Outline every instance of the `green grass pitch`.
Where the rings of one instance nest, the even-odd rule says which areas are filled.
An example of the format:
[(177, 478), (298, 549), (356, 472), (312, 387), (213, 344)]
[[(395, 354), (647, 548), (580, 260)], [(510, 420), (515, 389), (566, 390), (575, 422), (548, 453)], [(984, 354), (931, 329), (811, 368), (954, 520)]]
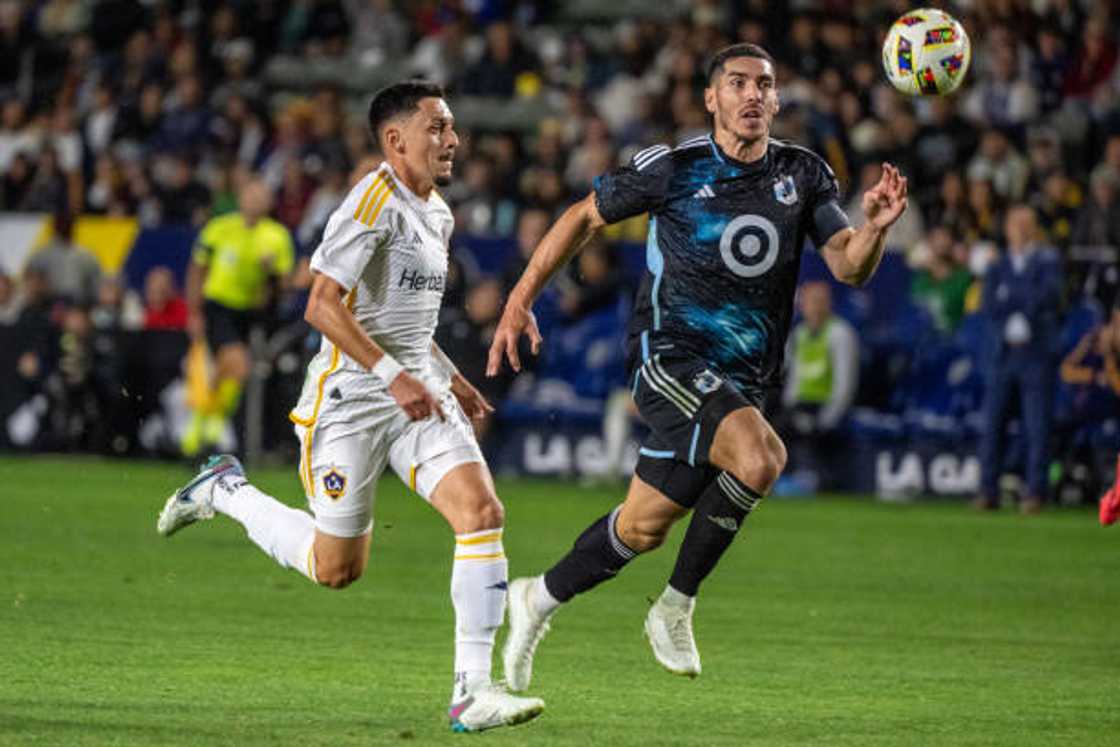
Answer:
[[(539, 652), (532, 692), (547, 700), (546, 713), (532, 724), (478, 736), (449, 734), (444, 714), (449, 691), (452, 624), (448, 579), (453, 543), (439, 516), (393, 481), (382, 482), (370, 571), (355, 586), (340, 592), (317, 588), (274, 565), (223, 516), (165, 541), (153, 531), (160, 502), (190, 474), (170, 464), (0, 456), (0, 745), (339, 745), (460, 743), (574, 745), (1120, 745), (1120, 530), (1103, 530), (1088, 511), (1052, 511), (1036, 517), (973, 514), (960, 504), (887, 505), (854, 499), (770, 500), (752, 519), (702, 593), (695, 623), (705, 671), (695, 682), (676, 678), (657, 668), (640, 631), (648, 597), (659, 592), (670, 570), (683, 524), (665, 549), (637, 560), (616, 580), (562, 609)], [(500, 481), (508, 516), (506, 546), (514, 576), (540, 571), (565, 551), (578, 532), (619, 498), (619, 493), (556, 482)], [(299, 490), (294, 468), (251, 473), (257, 485), (295, 504)]]

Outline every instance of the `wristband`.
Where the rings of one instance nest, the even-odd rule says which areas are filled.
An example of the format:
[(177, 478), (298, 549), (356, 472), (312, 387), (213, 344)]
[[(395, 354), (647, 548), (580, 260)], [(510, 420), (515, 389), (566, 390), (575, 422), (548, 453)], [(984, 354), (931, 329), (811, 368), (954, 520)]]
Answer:
[(387, 388), (403, 370), (402, 365), (387, 353), (383, 353), (382, 357), (378, 361), (370, 370), (371, 373), (381, 379)]

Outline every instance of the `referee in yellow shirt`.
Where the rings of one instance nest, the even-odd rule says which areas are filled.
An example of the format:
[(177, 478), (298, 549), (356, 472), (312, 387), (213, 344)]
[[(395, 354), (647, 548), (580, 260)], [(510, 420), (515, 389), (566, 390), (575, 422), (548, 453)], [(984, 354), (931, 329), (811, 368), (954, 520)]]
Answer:
[(262, 180), (254, 179), (245, 183), (238, 194), (239, 212), (219, 216), (207, 222), (199, 235), (187, 276), (187, 301), (190, 313), (188, 327), (193, 342), (205, 341), (215, 362), (209, 398), (195, 409), (181, 445), (184, 455), (193, 456), (216, 445), (238, 407), (244, 383), (250, 374), (250, 357), (247, 343), (250, 328), (261, 319), (274, 279), (282, 279), (292, 271), (294, 260), (293, 242), (287, 228), (267, 216), (272, 206), (272, 191)]

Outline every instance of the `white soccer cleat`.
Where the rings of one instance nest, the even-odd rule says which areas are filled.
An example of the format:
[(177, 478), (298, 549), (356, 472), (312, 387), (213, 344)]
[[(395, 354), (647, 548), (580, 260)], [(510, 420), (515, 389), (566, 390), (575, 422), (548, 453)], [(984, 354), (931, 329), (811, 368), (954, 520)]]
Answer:
[(550, 627), (548, 622), (550, 615), (541, 615), (536, 612), (531, 602), (530, 596), (536, 583), (537, 578), (519, 578), (510, 582), (508, 593), (509, 630), (503, 651), (504, 672), (510, 691), (519, 692), (528, 688), (532, 676), (533, 658), (537, 647)]
[(449, 721), (453, 732), (477, 732), (501, 726), (510, 726), (526, 722), (538, 716), (544, 709), (544, 702), (540, 698), (512, 695), (502, 684), (492, 684), (467, 693), (463, 699), (452, 703), (449, 709)]
[(213, 499), (213, 488), (216, 481), (224, 476), (244, 476), (244, 470), (238, 459), (231, 455), (218, 455), (210, 458), (193, 480), (169, 497), (157, 520), (157, 532), (164, 536), (169, 536), (184, 527), (201, 520), (208, 520), (214, 516)]
[(660, 664), (671, 673), (693, 678), (699, 675), (701, 670), (700, 658), (693, 635), (692, 624), (693, 601), (686, 606), (668, 604), (659, 598), (651, 607), (646, 619), (644, 627), (655, 657)]

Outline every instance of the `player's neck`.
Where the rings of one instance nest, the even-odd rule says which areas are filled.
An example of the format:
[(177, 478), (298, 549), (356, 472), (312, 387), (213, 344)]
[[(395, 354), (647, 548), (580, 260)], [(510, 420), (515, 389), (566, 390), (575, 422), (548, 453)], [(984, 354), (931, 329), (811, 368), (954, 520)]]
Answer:
[(713, 136), (716, 143), (725, 154), (735, 160), (744, 163), (751, 163), (759, 160), (765, 156), (770, 141), (767, 133), (756, 140), (746, 141), (736, 137), (730, 130), (716, 130)]
[(394, 163), (390, 160), (390, 165), (393, 169), (394, 174), (399, 181), (413, 194), (423, 201), (427, 201), (434, 187), (433, 180), (429, 177), (423, 177), (415, 173), (404, 163)]

